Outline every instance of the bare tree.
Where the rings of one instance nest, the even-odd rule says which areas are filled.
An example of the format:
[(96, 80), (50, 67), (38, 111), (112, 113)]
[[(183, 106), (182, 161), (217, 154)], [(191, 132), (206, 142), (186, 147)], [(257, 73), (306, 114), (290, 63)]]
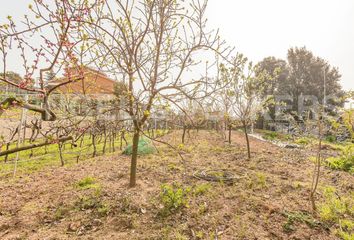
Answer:
[(118, 0), (116, 1), (105, 1), (104, 6), (95, 8), (87, 23), (88, 39), (100, 44), (91, 54), (102, 61), (96, 65), (106, 69), (123, 80), (127, 86), (127, 100), (125, 110), (129, 115), (133, 124), (133, 151), (131, 160), (130, 181), (130, 187), (134, 187), (136, 183), (136, 174), (139, 138), (142, 127), (149, 117), (153, 105), (157, 98), (162, 98), (175, 104), (174, 100), (176, 96), (183, 96), (192, 99), (197, 89), (205, 83), (205, 79), (194, 80), (186, 75), (186, 71), (200, 63), (193, 59), (197, 51), (208, 49), (216, 50), (219, 34), (205, 31), (205, 12), (207, 3), (199, 0), (190, 0), (182, 2), (171, 0), (154, 0), (138, 1)]
[(244, 55), (238, 55), (234, 57), (230, 66), (224, 65), (221, 66), (221, 71), (222, 79), (228, 83), (227, 87), (224, 94), (226, 103), (225, 106), (229, 106), (230, 113), (227, 113), (229, 122), (232, 118), (232, 122), (240, 122), (244, 131), (247, 147), (248, 159), (252, 158), (251, 157), (250, 143), (248, 133), (248, 127), (256, 120), (257, 114), (261, 111), (264, 106), (263, 101), (260, 97), (260, 93), (265, 84), (266, 78), (262, 77), (256, 77), (254, 74), (254, 67), (251, 62), (247, 63), (247, 59), (242, 56)]

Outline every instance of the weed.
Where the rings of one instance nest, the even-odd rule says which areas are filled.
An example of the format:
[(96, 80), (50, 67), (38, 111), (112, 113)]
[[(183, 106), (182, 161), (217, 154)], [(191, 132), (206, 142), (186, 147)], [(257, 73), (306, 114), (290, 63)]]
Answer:
[(194, 149), (194, 147), (192, 146), (187, 146), (184, 144), (179, 144), (177, 147), (178, 150), (181, 151), (188, 153), (191, 153)]
[(54, 220), (56, 220), (57, 221), (62, 219), (69, 213), (70, 209), (64, 206), (60, 206), (55, 210), (54, 215)]
[(204, 233), (202, 231), (198, 231), (198, 233), (197, 231), (195, 235), (197, 239), (203, 239), (204, 237)]
[(76, 185), (78, 188), (83, 190), (86, 189), (98, 188), (100, 186), (97, 182), (96, 179), (90, 176), (89, 176), (87, 177), (86, 177), (80, 180), (76, 183)]
[(120, 198), (118, 202), (119, 202), (119, 204), (118, 206), (121, 211), (125, 213), (130, 213), (137, 212), (140, 210), (137, 207), (132, 204), (133, 202), (133, 201), (129, 195), (125, 195)]
[(186, 236), (178, 232), (175, 234), (175, 239), (178, 240), (187, 240), (190, 239)]
[(336, 142), (336, 137), (332, 135), (329, 135), (325, 137), (325, 141), (332, 143)]
[(263, 138), (267, 140), (276, 140), (278, 138), (278, 134), (279, 133), (275, 132), (269, 131), (271, 132), (266, 132), (263, 134)]
[(312, 142), (311, 139), (310, 139), (306, 137), (302, 137), (295, 140), (295, 142), (296, 144), (307, 145), (311, 143)]
[(182, 167), (177, 165), (178, 164), (173, 163), (169, 163), (168, 166), (167, 166), (170, 171), (181, 171), (184, 169)]
[(198, 213), (201, 214), (203, 214), (207, 212), (208, 210), (208, 206), (206, 202), (202, 203), (204, 204), (199, 205), (198, 209)]
[(251, 189), (262, 189), (266, 187), (267, 185), (266, 180), (267, 182), (267, 178), (265, 174), (260, 172), (256, 172), (255, 175), (251, 176), (251, 177), (248, 182), (248, 187)]
[(343, 239), (344, 240), (353, 240), (354, 238), (354, 221), (352, 220), (344, 219), (339, 221), (339, 225), (340, 229), (338, 230), (337, 231), (337, 235)]
[(99, 214), (99, 216), (103, 217), (108, 215), (111, 211), (111, 209), (110, 205), (109, 205), (105, 203), (101, 204), (97, 209), (97, 213)]
[(340, 170), (346, 171), (352, 173), (354, 173), (354, 144), (352, 144), (347, 146), (346, 146), (341, 149), (341, 155), (338, 157), (332, 157), (327, 159), (326, 162), (326, 163), (330, 168)]
[(94, 177), (85, 177), (77, 182), (75, 186), (81, 190), (86, 190), (84, 195), (80, 196), (78, 200), (74, 203), (74, 208), (78, 210), (94, 210), (94, 212), (100, 217), (102, 217), (107, 216), (111, 209), (110, 205), (107, 204), (102, 201), (102, 190), (101, 186)]
[(99, 208), (101, 206), (99, 198), (98, 198), (95, 196), (83, 196), (79, 198), (79, 199), (75, 205), (76, 205), (78, 209), (82, 210), (86, 210), (90, 209)]
[(354, 191), (349, 195), (338, 197), (338, 195), (335, 188), (331, 187), (324, 188), (324, 198), (325, 198), (324, 202), (319, 205), (319, 213), (322, 220), (334, 226), (339, 226), (339, 228), (333, 231), (340, 237), (345, 240), (352, 240), (354, 235)]
[(194, 192), (193, 190), (194, 195), (199, 196), (199, 195), (203, 195), (208, 192), (209, 192), (209, 191), (211, 187), (211, 185), (207, 183), (205, 184), (196, 185), (194, 188)]
[(301, 189), (301, 188), (305, 187), (305, 184), (301, 182), (297, 181), (294, 181), (293, 184), (293, 188), (297, 189)]
[(179, 184), (175, 184), (171, 185), (163, 184), (161, 188), (161, 193), (160, 195), (161, 201), (164, 207), (162, 213), (163, 215), (167, 215), (179, 210), (184, 207), (188, 207), (188, 196), (191, 190), (190, 187), (183, 187)]
[(238, 239), (245, 239), (247, 234), (247, 227), (245, 223), (241, 218), (239, 215), (235, 215), (235, 220), (237, 228), (237, 233)]
[(286, 212), (283, 214), (286, 218), (287, 216), (287, 222), (283, 224), (283, 230), (286, 232), (291, 232), (296, 230), (294, 226), (294, 224), (295, 222), (304, 223), (310, 227), (313, 228), (319, 225), (319, 222), (315, 220), (312, 216), (305, 212)]
[(214, 146), (216, 147), (211, 147), (211, 149), (210, 150), (215, 153), (223, 153), (225, 150), (225, 148), (218, 146)]

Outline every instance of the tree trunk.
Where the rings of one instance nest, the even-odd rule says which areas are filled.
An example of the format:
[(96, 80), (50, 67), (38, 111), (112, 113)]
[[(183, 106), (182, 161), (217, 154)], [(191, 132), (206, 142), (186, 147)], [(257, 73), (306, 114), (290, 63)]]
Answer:
[(316, 160), (314, 169), (310, 195), (310, 199), (312, 207), (313, 212), (315, 213), (317, 209), (315, 201), (315, 196), (319, 181), (320, 175), (321, 161), (322, 155), (321, 157), (322, 143), (322, 126), (321, 119), (318, 120), (319, 136), (319, 142), (318, 147)]
[(130, 178), (130, 182), (129, 186), (132, 188), (136, 186), (136, 178), (137, 162), (138, 152), (139, 134), (139, 130), (135, 129), (133, 139), (132, 153), (131, 160), (131, 165)]
[(182, 139), (182, 144), (186, 143), (185, 142), (185, 138), (186, 130), (187, 130), (186, 126), (183, 126), (183, 130)]
[(123, 146), (123, 134), (121, 131), (120, 136), (120, 150), (122, 150)]
[(232, 128), (231, 124), (229, 124), (228, 129), (229, 133), (228, 131), (228, 141), (230, 145), (231, 143), (231, 138)]
[[(4, 151), (8, 151), (10, 146), (10, 142), (6, 144), (6, 150)], [(4, 158), (5, 164), (8, 160), (8, 155), (5, 155), (5, 160)]]
[(105, 128), (104, 130), (104, 137), (103, 135), (104, 139), (103, 147), (102, 152), (104, 156), (106, 152), (107, 138), (107, 133)]
[(247, 148), (248, 156), (248, 160), (252, 159), (251, 158), (250, 144), (248, 135), (247, 130), (247, 126), (246, 122), (243, 122), (243, 126), (246, 140)]
[(61, 166), (64, 166), (65, 162), (64, 164), (64, 161), (62, 153), (62, 146), (63, 146), (61, 142), (58, 143), (59, 155), (61, 163)]
[(96, 145), (96, 137), (93, 133), (92, 138), (93, 152), (92, 157), (96, 157), (97, 152)]

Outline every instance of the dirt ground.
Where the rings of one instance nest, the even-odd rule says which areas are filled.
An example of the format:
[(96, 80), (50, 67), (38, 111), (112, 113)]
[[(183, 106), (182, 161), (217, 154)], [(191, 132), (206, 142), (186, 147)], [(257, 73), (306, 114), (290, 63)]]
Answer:
[[(138, 186), (132, 190), (128, 188), (130, 158), (118, 153), (85, 161), (74, 166), (50, 169), (24, 176), (18, 179), (0, 179), (0, 239), (133, 239), (254, 239), (311, 239), (316, 240), (337, 239), (326, 226), (319, 223), (313, 226), (300, 222), (295, 222), (291, 232), (283, 229), (288, 219), (285, 213), (294, 212), (310, 212), (309, 193), (313, 164), (308, 158), (316, 153), (310, 149), (282, 149), (272, 144), (251, 138), (252, 159), (248, 161), (243, 134), (239, 132), (233, 132), (231, 147), (215, 132), (202, 131), (198, 133), (193, 133), (184, 146), (180, 145), (180, 132), (168, 134), (162, 139), (184, 150), (184, 162), (179, 158), (178, 154), (167, 146), (157, 143), (158, 153), (140, 157), (138, 161)], [(166, 216), (161, 214), (163, 207), (160, 198), (162, 184), (178, 183), (192, 188), (194, 193), (189, 194), (187, 206)], [(334, 171), (323, 168), (319, 186), (333, 186), (342, 192), (352, 191), (354, 187), (354, 176), (344, 172)], [(193, 172), (205, 169), (226, 169), (243, 177), (233, 184), (211, 183), (193, 177)], [(101, 189), (99, 194), (91, 189), (78, 189), (77, 182), (88, 176), (95, 178)], [(79, 203), (93, 196), (101, 203), (88, 207)], [(194, 190), (207, 184), (208, 188), (199, 194)], [(94, 209), (99, 205), (101, 210)], [(321, 198), (320, 190), (317, 198)]]

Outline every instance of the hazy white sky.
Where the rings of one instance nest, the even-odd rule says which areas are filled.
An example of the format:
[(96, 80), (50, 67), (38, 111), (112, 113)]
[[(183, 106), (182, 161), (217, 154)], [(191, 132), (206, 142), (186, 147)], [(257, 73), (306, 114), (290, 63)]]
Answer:
[[(354, 89), (354, 0), (348, 0), (209, 0), (207, 15), (209, 20), (209, 27), (220, 29), (222, 37), (226, 39), (229, 44), (236, 46), (236, 51), (244, 53), (250, 60), (257, 62), (268, 56), (273, 56), (285, 59), (288, 48), (296, 46), (305, 46), (315, 54), (324, 58), (329, 61), (331, 65), (338, 67), (342, 75), (342, 83), (345, 89)], [(7, 14), (16, 17), (26, 14), (28, 5), (32, 0), (0, 0), (0, 23), (5, 22)]]
[(329, 61), (331, 65), (338, 67), (342, 75), (342, 83), (345, 89), (354, 89), (354, 0), (209, 0), (209, 8), (207, 13), (211, 27), (220, 29), (221, 36), (225, 37), (229, 44), (236, 46), (236, 50), (243, 53), (253, 61), (259, 61), (268, 56), (273, 56), (285, 59), (288, 48), (296, 46), (305, 46), (315, 54)]

